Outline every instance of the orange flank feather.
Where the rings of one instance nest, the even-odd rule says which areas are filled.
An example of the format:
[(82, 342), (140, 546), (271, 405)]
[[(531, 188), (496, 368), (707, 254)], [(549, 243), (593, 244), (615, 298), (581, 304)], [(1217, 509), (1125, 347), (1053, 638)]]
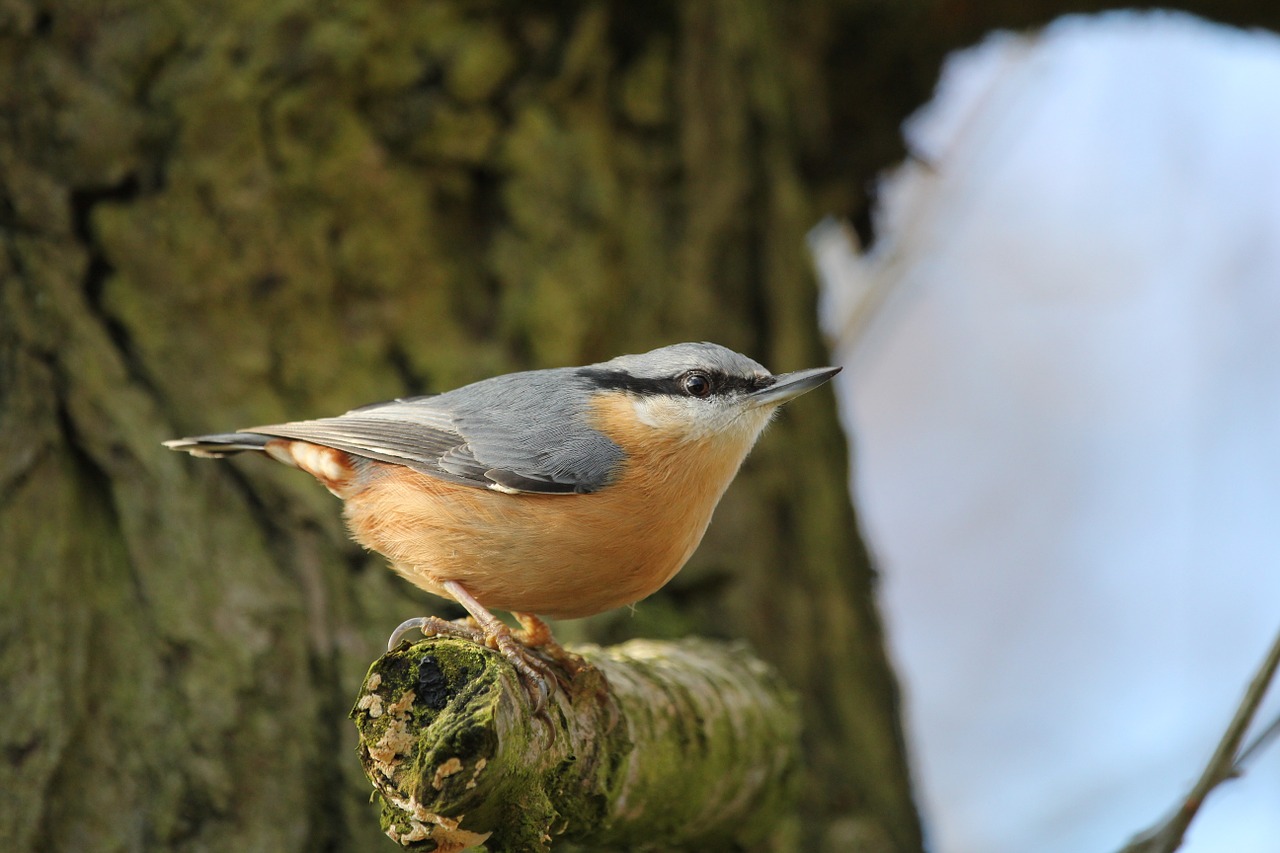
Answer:
[(276, 439), (266, 443), (263, 448), (266, 453), (276, 460), (300, 469), (312, 475), (332, 493), (340, 498), (346, 498), (354, 485), (356, 475), (351, 455), (343, 451), (299, 440)]

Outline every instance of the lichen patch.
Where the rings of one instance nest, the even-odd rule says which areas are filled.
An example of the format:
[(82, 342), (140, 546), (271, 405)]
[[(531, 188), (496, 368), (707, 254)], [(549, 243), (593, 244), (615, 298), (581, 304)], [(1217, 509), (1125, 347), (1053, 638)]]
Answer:
[(476, 763), (474, 770), (470, 779), (465, 785), (465, 789), (469, 790), (477, 787), (477, 781), (480, 774), (487, 765), (487, 758), (481, 757)]
[(438, 791), (442, 790), (445, 779), (459, 772), (463, 769), (463, 765), (460, 759), (455, 756), (440, 764), (435, 770), (432, 782), (433, 788)]
[(358, 709), (367, 712), (371, 719), (375, 719), (381, 716), (383, 712), (383, 704), (382, 699), (377, 693), (368, 693), (361, 697), (357, 705)]
[(408, 830), (401, 832), (391, 825), (385, 833), (403, 846), (429, 839), (435, 842), (437, 853), (455, 853), (482, 844), (491, 836), (491, 832), (479, 833), (461, 829), (460, 824), (466, 815), (451, 818), (431, 812), (415, 798), (387, 797), (392, 804), (408, 815)]
[(398, 700), (387, 708), (388, 712), (398, 716), (406, 714), (413, 705), (416, 699), (416, 693), (412, 690), (407, 690)]
[(385, 777), (392, 778), (397, 756), (407, 754), (414, 747), (415, 739), (410, 732), (405, 720), (399, 717), (392, 719), (381, 738), (367, 749), (371, 758)]

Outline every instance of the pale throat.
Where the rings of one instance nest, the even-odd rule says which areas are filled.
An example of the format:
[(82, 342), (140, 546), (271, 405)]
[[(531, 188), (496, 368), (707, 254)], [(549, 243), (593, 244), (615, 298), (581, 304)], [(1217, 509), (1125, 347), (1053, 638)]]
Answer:
[(630, 400), (637, 422), (647, 427), (659, 430), (673, 437), (698, 440), (712, 438), (737, 444), (742, 443), (749, 449), (775, 413), (776, 407), (769, 406), (748, 408), (721, 406), (709, 401), (656, 396), (637, 396)]

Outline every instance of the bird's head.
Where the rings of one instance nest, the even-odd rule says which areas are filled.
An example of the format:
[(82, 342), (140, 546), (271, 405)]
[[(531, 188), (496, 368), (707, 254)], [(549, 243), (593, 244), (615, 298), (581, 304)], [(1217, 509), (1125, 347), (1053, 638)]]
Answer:
[(774, 375), (754, 360), (713, 343), (680, 343), (637, 355), (626, 355), (576, 370), (598, 391), (626, 393), (639, 423), (676, 439), (728, 441), (750, 447), (780, 405), (823, 384), (840, 371), (840, 367), (824, 367)]

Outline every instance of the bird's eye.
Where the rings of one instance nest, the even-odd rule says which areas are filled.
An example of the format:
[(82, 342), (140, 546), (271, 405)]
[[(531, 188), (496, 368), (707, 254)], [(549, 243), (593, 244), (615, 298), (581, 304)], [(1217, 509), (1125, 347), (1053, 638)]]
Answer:
[(692, 397), (703, 398), (707, 397), (712, 391), (712, 382), (706, 374), (698, 372), (690, 372), (681, 379), (681, 386), (685, 393)]

